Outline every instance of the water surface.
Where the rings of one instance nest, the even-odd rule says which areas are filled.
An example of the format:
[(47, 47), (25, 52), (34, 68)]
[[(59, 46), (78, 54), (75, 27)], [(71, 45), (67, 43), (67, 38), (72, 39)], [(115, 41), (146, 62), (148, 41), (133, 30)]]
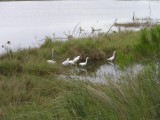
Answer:
[[(87, 33), (91, 32), (91, 27), (100, 28), (104, 30), (102, 31), (107, 31), (116, 18), (120, 21), (127, 21), (132, 19), (132, 17), (134, 11), (137, 17), (145, 17), (149, 15), (149, 1), (126, 1), (104, 0), (80, 0), (82, 1), (76, 0), (68, 0), (66, 1), (27, 1), (5, 2), (0, 2), (0, 45), (5, 44), (8, 40), (11, 41), (13, 49), (21, 47), (37, 46), (38, 40), (43, 39), (47, 36), (53, 37), (53, 33), (58, 37), (65, 37), (64, 32), (71, 34), (76, 25), (81, 26)], [(160, 18), (159, 10), (160, 6), (160, 1), (150, 1), (150, 6), (152, 11), (151, 16), (153, 18)], [(4, 49), (0, 48), (0, 53)]]
[[(94, 72), (90, 72), (87, 68), (82, 68), (80, 67), (75, 69), (71, 69), (71, 73), (73, 73), (67, 76), (63, 75), (61, 75), (59, 76), (60, 80), (62, 78), (72, 79), (74, 80), (78, 80), (89, 81), (95, 83), (107, 83), (108, 81), (117, 82), (122, 82), (126, 80), (122, 78), (128, 77), (133, 78), (137, 77), (137, 76), (144, 68), (144, 66), (140, 64), (136, 64), (129, 66), (125, 67), (127, 68), (122, 69), (118, 67), (119, 66), (113, 63), (107, 63), (106, 61), (106, 64), (99, 66)], [(77, 73), (81, 73), (82, 74), (77, 74)]]

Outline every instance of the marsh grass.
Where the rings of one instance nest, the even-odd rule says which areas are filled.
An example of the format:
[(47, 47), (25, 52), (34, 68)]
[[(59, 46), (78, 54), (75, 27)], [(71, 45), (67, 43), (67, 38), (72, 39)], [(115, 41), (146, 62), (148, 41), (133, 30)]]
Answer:
[(50, 78), (34, 77), (35, 76), (24, 75), (20, 77), (15, 76), (7, 77), (1, 76), (0, 85), (0, 100), (1, 112), (3, 112), (3, 116), (0, 116), (2, 120), (11, 119), (20, 119), (27, 120), (44, 119), (48, 120), (57, 119), (73, 120), (78, 119), (85, 119), (92, 120), (103, 119), (114, 120), (112, 119), (120, 120), (124, 120), (151, 119), (159, 119), (160, 116), (159, 111), (160, 99), (159, 95), (160, 91), (159, 85), (155, 79), (155, 67), (149, 64), (138, 76), (134, 78), (129, 76), (123, 77), (122, 81), (117, 83), (110, 81), (106, 84), (98, 84), (88, 82), (71, 80), (58, 80), (54, 77)]
[[(132, 31), (124, 31), (110, 34), (105, 37), (103, 33), (99, 33), (96, 38), (88, 37), (81, 38), (64, 41), (57, 41), (53, 39), (46, 37), (45, 41), (39, 48), (35, 48), (21, 49), (16, 52), (9, 53), (1, 55), (0, 66), (4, 69), (1, 69), (1, 74), (6, 75), (23, 73), (41, 75), (68, 73), (65, 67), (60, 64), (68, 58), (72, 59), (76, 56), (81, 56), (79, 62), (84, 61), (86, 57), (90, 57), (88, 64), (93, 65), (101, 63), (98, 61), (104, 61), (112, 55), (113, 51), (117, 51), (116, 58), (115, 62), (121, 66), (119, 67), (124, 67), (138, 61), (138, 62), (142, 60), (146, 57), (151, 55), (155, 56), (159, 56), (159, 48), (160, 50), (159, 41), (159, 26), (150, 30), (145, 29), (141, 31), (136, 32)], [(46, 62), (47, 60), (52, 59), (52, 55), (51, 52), (53, 48), (53, 56), (53, 60), (57, 62), (56, 64), (48, 65)]]
[[(139, 32), (127, 31), (123, 31), (125, 32), (115, 33), (111, 34), (107, 36), (103, 36), (103, 33), (98, 34), (98, 36), (94, 39), (90, 37), (89, 38), (85, 37), (85, 38), (74, 39), (66, 41), (56, 41), (53, 39), (46, 37), (45, 42), (38, 48), (19, 49), (15, 52), (5, 54), (1, 55), (1, 59), (0, 63), (1, 69), (2, 67), (0, 74), (4, 75), (19, 74), (32, 74), (39, 75), (62, 74), (66, 74), (68, 73), (65, 67), (61, 65), (62, 62), (68, 58), (72, 59), (77, 56), (81, 56), (79, 62), (84, 61), (85, 61), (86, 57), (89, 57), (89, 61), (91, 61), (87, 63), (90, 65), (100, 64), (99, 61), (104, 61), (112, 55), (113, 51), (117, 50), (117, 53), (116, 62), (121, 64), (121, 66), (125, 66), (125, 65), (130, 63), (135, 60), (134, 57), (133, 49), (136, 44), (139, 37)], [(45, 61), (52, 59), (52, 49), (54, 50), (53, 55), (53, 60), (56, 61), (56, 64), (47, 64), (47, 62)], [(123, 62), (124, 60), (128, 62)]]
[[(159, 97), (160, 89), (157, 79), (159, 81), (159, 74), (157, 77), (157, 70), (160, 71), (155, 67), (155, 63), (148, 64), (141, 73), (134, 77), (129, 75), (124, 76), (117, 82), (111, 79), (106, 84), (98, 83), (94, 83), (87, 81), (81, 81), (77, 79), (65, 78), (59, 78), (58, 75), (74, 73), (69, 70), (76, 66), (71, 66), (67, 68), (61, 65), (61, 62), (65, 60), (69, 57), (72, 58), (80, 54), (81, 58), (80, 61), (84, 61), (87, 55), (93, 63), (94, 67), (96, 62), (104, 61), (111, 56), (113, 51), (117, 51), (116, 61), (114, 62), (123, 66), (148, 57), (151, 57), (152, 53), (158, 56), (159, 48), (159, 28), (152, 28), (154, 29), (135, 32), (131, 31), (126, 31), (118, 33), (114, 33), (103, 37), (100, 35), (94, 39), (88, 38), (73, 39), (65, 42), (57, 41), (47, 37), (45, 43), (38, 48), (32, 48), (20, 50), (11, 54), (10, 56), (6, 54), (1, 55), (0, 62), (0, 119), (5, 120), (52, 120), (56, 119), (73, 120), (127, 120), (143, 120), (154, 119), (158, 120), (160, 117), (160, 95)], [(51, 50), (54, 49), (54, 54), (53, 59), (58, 62), (55, 64), (47, 64), (46, 60), (51, 59)], [(147, 50), (144, 49), (151, 49), (151, 51)]]
[(151, 29), (146, 29), (142, 30), (141, 35), (139, 39), (139, 45), (138, 43), (135, 47), (136, 49), (134, 50), (142, 55), (142, 56), (147, 57), (159, 57), (160, 46), (159, 42), (160, 44), (160, 28), (159, 26)]

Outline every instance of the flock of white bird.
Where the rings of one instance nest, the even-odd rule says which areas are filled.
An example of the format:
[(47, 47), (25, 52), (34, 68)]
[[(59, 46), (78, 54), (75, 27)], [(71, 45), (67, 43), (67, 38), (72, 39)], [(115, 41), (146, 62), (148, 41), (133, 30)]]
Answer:
[[(63, 62), (62, 61), (62, 65), (66, 66), (71, 65), (76, 65), (77, 62), (80, 58), (80, 56), (75, 57), (73, 60), (70, 60), (70, 58), (66, 58), (68, 59)], [(116, 51), (114, 51), (112, 56), (110, 58), (106, 59), (111, 62), (114, 61), (115, 57)], [(79, 65), (83, 67), (87, 65), (87, 60), (88, 62), (89, 57), (86, 57), (86, 61), (84, 62), (79, 63)], [(4, 49), (9, 50), (8, 44), (9, 45), (12, 43), (9, 41), (4, 45), (2, 45), (2, 48), (6, 48)], [(53, 55), (54, 49), (52, 49), (52, 60), (47, 60), (48, 63), (53, 64), (57, 62), (53, 60)]]
[[(80, 56), (75, 57), (73, 60), (70, 60), (70, 58), (66, 58), (68, 59), (63, 62), (62, 61), (62, 65), (66, 66), (71, 65), (75, 65), (76, 63), (80, 58)], [(87, 65), (87, 62), (86, 63)], [(80, 63), (79, 64), (80, 66)]]
[[(75, 57), (73, 60), (70, 60), (70, 58), (67, 58), (64, 62), (63, 60), (62, 65), (67, 66), (72, 65), (76, 65), (77, 62), (80, 58), (80, 56)], [(107, 61), (113, 62), (115, 58), (116, 51), (114, 51), (112, 56), (106, 60), (109, 60)], [(86, 61), (84, 62), (79, 63), (79, 66), (83, 67), (87, 65), (87, 60), (88, 62), (89, 57), (86, 57)], [(47, 60), (47, 62), (53, 64), (57, 62), (53, 60), (53, 48), (52, 51), (52, 60)]]

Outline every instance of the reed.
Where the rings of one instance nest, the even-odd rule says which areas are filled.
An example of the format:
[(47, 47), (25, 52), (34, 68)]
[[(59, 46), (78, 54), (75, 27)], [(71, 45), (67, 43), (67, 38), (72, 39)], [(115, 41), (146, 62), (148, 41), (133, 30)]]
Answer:
[[(105, 61), (112, 53), (115, 49), (117, 52), (116, 60), (115, 62), (123, 66), (148, 58), (152, 59), (152, 55), (156, 58), (158, 58), (159, 46), (159, 26), (150, 30), (146, 29), (138, 32), (128, 31), (110, 34), (102, 37), (100, 33), (95, 39), (91, 38), (85, 38), (73, 39), (65, 42), (59, 41), (55, 41), (50, 38), (46, 38), (46, 42), (39, 48), (30, 48), (21, 50), (7, 54), (1, 55), (0, 62), (0, 120), (37, 120), (49, 120), (58, 119), (73, 120), (77, 119), (82, 120), (95, 120), (99, 119), (118, 120), (136, 120), (159, 119), (160, 117), (159, 111), (160, 99), (159, 74), (160, 70), (156, 67), (154, 62), (148, 63), (145, 66), (143, 71), (136, 76), (127, 74), (116, 81), (112, 79), (109, 80), (106, 78), (107, 83), (93, 83), (88, 81), (84, 81), (74, 78), (63, 78), (58, 75), (69, 75), (76, 74), (70, 68), (76, 67), (71, 65), (68, 69), (61, 65), (62, 61), (69, 57), (72, 58), (80, 54), (81, 58), (80, 61), (85, 59), (86, 55), (90, 57), (90, 61), (92, 61), (89, 65), (93, 63), (94, 67), (91, 69), (94, 69), (96, 62)], [(54, 52), (53, 59), (58, 62), (55, 64), (47, 64), (47, 59), (51, 59), (51, 51), (54, 47)]]
[(111, 120), (115, 119), (120, 120), (126, 120), (131, 119), (135, 120), (140, 119), (157, 119), (160, 117), (159, 112), (159, 105), (160, 99), (159, 95), (160, 89), (155, 78), (155, 68), (152, 64), (145, 67), (144, 71), (140, 73), (137, 77), (131, 77), (127, 75), (121, 79), (116, 83), (111, 80), (106, 83), (108, 84), (98, 84), (87, 82), (79, 81), (72, 79), (67, 79), (59, 80), (55, 77), (37, 77), (30, 75), (15, 76), (9, 77), (1, 76), (0, 87), (0, 104), (1, 114), (0, 118), (3, 120), (10, 119), (20, 119), (24, 120), (31, 119), (29, 120), (42, 119), (50, 120), (53, 119), (64, 119), (68, 120), (83, 119), (95, 120), (100, 119), (106, 119)]

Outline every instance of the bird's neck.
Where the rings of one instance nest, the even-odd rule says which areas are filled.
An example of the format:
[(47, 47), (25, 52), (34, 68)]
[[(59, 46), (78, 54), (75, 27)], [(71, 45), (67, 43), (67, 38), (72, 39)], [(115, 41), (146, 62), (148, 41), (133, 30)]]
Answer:
[(113, 57), (115, 57), (115, 53), (113, 53)]
[(87, 63), (88, 58), (87, 57), (85, 63)]

